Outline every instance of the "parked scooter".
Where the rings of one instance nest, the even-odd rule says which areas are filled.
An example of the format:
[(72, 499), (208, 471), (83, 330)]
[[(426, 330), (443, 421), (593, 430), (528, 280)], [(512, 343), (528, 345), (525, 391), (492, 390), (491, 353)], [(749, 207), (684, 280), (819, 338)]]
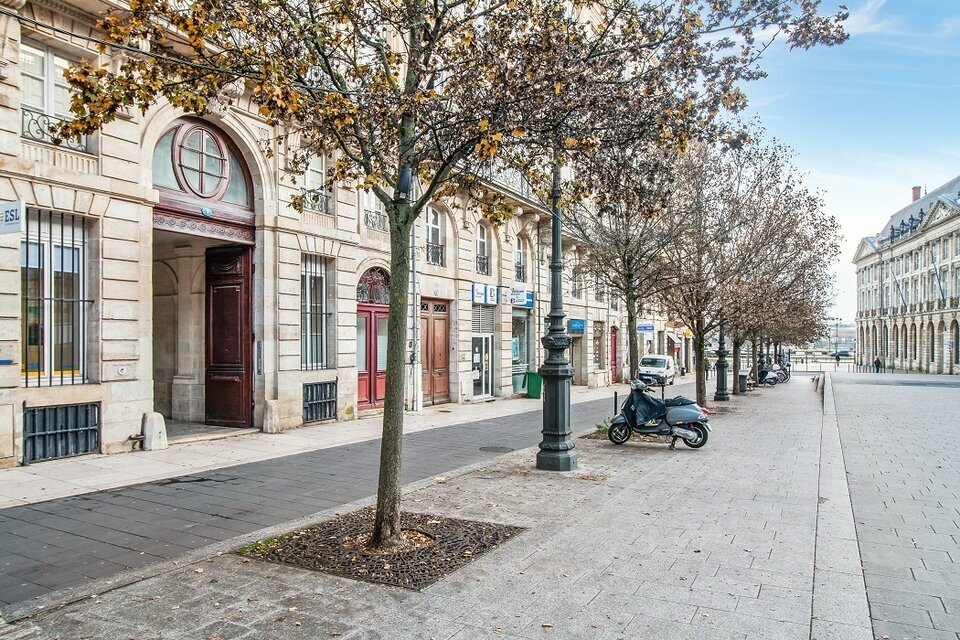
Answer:
[(657, 399), (651, 396), (653, 389), (644, 382), (634, 379), (631, 383), (631, 392), (622, 404), (620, 413), (614, 418), (608, 430), (608, 439), (615, 444), (621, 445), (628, 441), (633, 433), (650, 434), (672, 436), (670, 448), (674, 450), (677, 439), (681, 439), (690, 448), (700, 448), (706, 444), (710, 430), (706, 413), (692, 400), (680, 396), (670, 399)]

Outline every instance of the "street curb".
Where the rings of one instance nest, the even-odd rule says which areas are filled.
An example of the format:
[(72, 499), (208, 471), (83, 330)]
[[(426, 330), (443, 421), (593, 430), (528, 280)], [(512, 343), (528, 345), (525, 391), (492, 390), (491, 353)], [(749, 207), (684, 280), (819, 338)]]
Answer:
[(823, 393), (823, 418), (821, 432), (817, 518), (810, 635), (810, 639), (840, 637), (855, 640), (872, 640), (874, 636), (864, 580), (860, 552), (841, 442), (831, 375), (827, 372), (821, 376)]
[[(298, 518), (287, 521), (196, 549), (176, 558), (161, 561), (144, 567), (128, 569), (112, 576), (89, 581), (82, 584), (48, 593), (30, 600), (0, 608), (0, 620), (5, 620), (9, 626), (28, 620), (38, 621), (45, 613), (57, 610), (82, 600), (92, 598), (108, 592), (226, 554), (257, 541), (283, 534), (296, 529), (309, 527), (337, 516), (376, 504), (376, 494)], [(454, 469), (447, 472), (407, 484), (402, 487), (402, 496), (472, 473), (506, 457), (529, 451), (532, 465), (538, 446), (532, 446), (490, 458), (486, 460)], [(596, 426), (571, 433), (571, 439), (575, 440), (596, 430)], [(567, 472), (541, 471), (546, 474), (563, 473)]]

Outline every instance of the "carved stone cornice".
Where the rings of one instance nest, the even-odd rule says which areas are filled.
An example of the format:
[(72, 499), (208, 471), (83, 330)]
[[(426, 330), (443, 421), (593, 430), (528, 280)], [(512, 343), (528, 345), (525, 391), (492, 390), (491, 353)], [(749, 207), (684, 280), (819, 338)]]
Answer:
[[(64, 2), (57, 0), (31, 0), (31, 4), (40, 7), (47, 9), (53, 12), (72, 17), (89, 25), (93, 25), (99, 20), (97, 16)], [(10, 2), (17, 2), (20, 0), (0, 0), (0, 4), (4, 4)], [(25, 5), (27, 0), (23, 0), (21, 6)]]
[(27, 0), (0, 0), (0, 6), (18, 11), (25, 6)]

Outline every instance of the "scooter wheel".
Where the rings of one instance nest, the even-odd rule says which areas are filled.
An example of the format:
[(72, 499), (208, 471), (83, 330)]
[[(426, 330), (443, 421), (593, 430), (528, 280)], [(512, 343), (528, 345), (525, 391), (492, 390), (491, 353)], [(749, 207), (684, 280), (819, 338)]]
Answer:
[(696, 449), (702, 447), (707, 443), (708, 437), (708, 431), (704, 426), (694, 423), (686, 424), (686, 428), (697, 433), (697, 438), (693, 439), (684, 439), (683, 441), (686, 446)]
[(608, 432), (608, 439), (613, 443), (617, 445), (622, 445), (630, 439), (631, 433), (629, 427), (625, 424), (617, 424), (609, 427)]

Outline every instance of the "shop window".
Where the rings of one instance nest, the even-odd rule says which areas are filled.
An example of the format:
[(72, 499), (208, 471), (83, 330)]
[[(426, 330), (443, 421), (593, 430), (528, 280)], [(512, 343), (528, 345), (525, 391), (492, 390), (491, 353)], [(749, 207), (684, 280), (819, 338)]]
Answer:
[(445, 231), (445, 216), (440, 210), (434, 207), (428, 207), (426, 214), (426, 263), (443, 267), (445, 263), (444, 249)]
[(329, 344), (332, 333), (331, 324), (333, 306), (328, 283), (329, 260), (313, 255), (303, 255), (301, 266), (301, 369), (306, 370), (324, 369), (333, 365)]
[(25, 386), (46, 386), (87, 383), (86, 353), (88, 309), (92, 301), (87, 299), (87, 279), (86, 224), (83, 218), (67, 214), (28, 210), (24, 222), (24, 230), (21, 242), (21, 266), (22, 346), (21, 363)]

